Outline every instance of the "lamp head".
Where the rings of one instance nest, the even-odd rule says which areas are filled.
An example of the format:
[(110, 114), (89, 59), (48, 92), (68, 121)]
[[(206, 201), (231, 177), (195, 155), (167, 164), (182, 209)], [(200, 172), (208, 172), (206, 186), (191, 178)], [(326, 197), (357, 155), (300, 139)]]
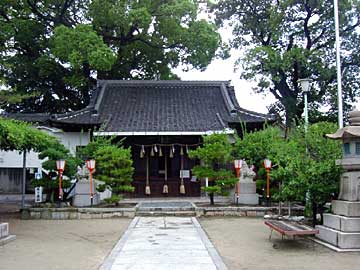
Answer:
[(264, 161), (264, 165), (265, 169), (271, 169), (272, 164), (271, 160), (266, 158)]
[(243, 162), (243, 160), (234, 160), (234, 168), (237, 169), (241, 169)]
[(302, 78), (304, 79), (299, 79), (297, 82), (299, 83), (301, 88), (303, 92), (309, 92), (310, 90), (310, 85), (312, 81), (312, 79), (308, 78)]
[(66, 162), (66, 160), (60, 159), (62, 160), (57, 160), (56, 162), (56, 166), (58, 171), (63, 172), (65, 168)]
[(95, 169), (96, 161), (92, 159), (90, 160), (86, 160), (86, 168), (91, 171)]

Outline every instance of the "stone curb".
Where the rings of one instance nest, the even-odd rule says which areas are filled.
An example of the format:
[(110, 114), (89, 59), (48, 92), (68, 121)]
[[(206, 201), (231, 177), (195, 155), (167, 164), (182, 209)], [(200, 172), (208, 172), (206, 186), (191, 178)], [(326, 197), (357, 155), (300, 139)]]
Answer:
[(215, 247), (209, 239), (206, 233), (202, 228), (200, 224), (197, 220), (196, 218), (192, 218), (192, 221), (196, 229), (200, 236), (200, 237), (206, 248), (215, 265), (218, 270), (228, 270), (221, 257), (217, 251)]
[(12, 241), (16, 240), (16, 235), (9, 235), (3, 238), (0, 238), (0, 246), (2, 246)]
[(100, 219), (123, 218), (132, 218), (136, 216), (175, 216), (182, 217), (180, 216), (213, 217), (262, 217), (266, 214), (278, 213), (277, 207), (268, 207), (256, 206), (252, 207), (248, 206), (240, 206), (238, 207), (233, 206), (229, 207), (196, 207), (192, 210), (173, 209), (163, 208), (162, 210), (138, 209), (136, 207), (130, 208), (30, 208), (22, 209), (21, 215), (22, 219), (54, 219), (58, 220), (65, 219)]

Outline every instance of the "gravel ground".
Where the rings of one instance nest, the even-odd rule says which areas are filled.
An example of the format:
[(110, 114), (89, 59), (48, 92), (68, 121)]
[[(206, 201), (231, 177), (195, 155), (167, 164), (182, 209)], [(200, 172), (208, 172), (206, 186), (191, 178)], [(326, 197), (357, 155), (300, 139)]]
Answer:
[[(249, 269), (253, 270), (262, 269), (272, 270), (291, 269), (305, 269), (309, 270), (324, 269), (329, 270), (333, 269), (350, 270), (360, 269), (360, 252), (352, 253), (338, 253), (308, 240), (285, 240), (281, 242), (281, 238), (275, 231), (273, 234), (273, 239), (271, 243), (268, 238), (270, 232), (268, 228), (260, 218), (203, 218), (199, 220), (204, 229), (222, 257), (226, 265), (232, 270), (244, 270)], [(277, 249), (272, 246), (276, 244)]]
[(10, 227), (10, 233), (17, 236), (16, 240), (0, 247), (0, 270), (34, 269), (39, 270), (55, 270), (59, 269), (64, 270), (80, 270), (84, 269), (88, 270), (97, 269), (116, 243), (126, 229), (132, 219), (84, 220), (34, 220), (6, 219), (0, 217), (0, 222), (8, 222)]

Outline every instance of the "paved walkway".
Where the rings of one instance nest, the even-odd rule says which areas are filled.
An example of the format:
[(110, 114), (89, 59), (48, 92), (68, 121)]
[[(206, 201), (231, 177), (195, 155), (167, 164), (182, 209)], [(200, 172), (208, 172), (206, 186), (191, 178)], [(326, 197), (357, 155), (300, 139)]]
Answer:
[(225, 270), (227, 269), (221, 258), (196, 219), (192, 217), (135, 217), (127, 230), (102, 265), (101, 269), (106, 270), (148, 270), (152, 269), (161, 270), (201, 270)]

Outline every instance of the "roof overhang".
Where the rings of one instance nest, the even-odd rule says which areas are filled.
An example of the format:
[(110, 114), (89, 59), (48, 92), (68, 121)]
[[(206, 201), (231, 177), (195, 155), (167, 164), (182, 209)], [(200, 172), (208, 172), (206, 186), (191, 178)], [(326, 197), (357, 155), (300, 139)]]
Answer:
[(236, 132), (232, 129), (226, 128), (228, 129), (221, 130), (199, 131), (182, 131), (184, 132), (178, 131), (158, 131), (152, 132), (154, 131), (146, 132), (114, 132), (98, 131), (93, 133), (94, 136), (176, 136), (183, 135), (181, 136), (202, 135), (210, 135), (215, 133), (220, 134), (220, 133), (229, 134), (233, 134)]

